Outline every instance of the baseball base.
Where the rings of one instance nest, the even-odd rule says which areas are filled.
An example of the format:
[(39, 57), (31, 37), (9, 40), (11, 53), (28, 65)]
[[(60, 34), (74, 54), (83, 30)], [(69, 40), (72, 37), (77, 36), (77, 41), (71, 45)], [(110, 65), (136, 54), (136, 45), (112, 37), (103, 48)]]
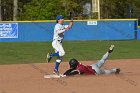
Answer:
[(52, 74), (47, 74), (49, 75), (44, 75), (44, 78), (62, 78), (67, 76), (65, 75), (61, 75), (63, 74), (58, 75)]

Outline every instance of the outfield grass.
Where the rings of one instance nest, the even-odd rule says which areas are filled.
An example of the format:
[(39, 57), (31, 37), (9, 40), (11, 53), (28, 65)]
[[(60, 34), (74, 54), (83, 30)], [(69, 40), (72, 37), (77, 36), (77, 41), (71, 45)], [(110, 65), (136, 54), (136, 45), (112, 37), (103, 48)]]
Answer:
[[(64, 41), (63, 44), (63, 46), (66, 52), (66, 54), (63, 61), (67, 61), (71, 58), (75, 58), (79, 60), (97, 60), (101, 58), (103, 54), (107, 51), (110, 45), (113, 44), (115, 45), (115, 49), (111, 56), (110, 55), (109, 59), (125, 59), (140, 58), (140, 41)], [(46, 62), (46, 56), (47, 52), (53, 52), (54, 50), (52, 49), (51, 42), (1, 42), (0, 45), (0, 64), (13, 64), (32, 63), (42, 63)], [(55, 58), (51, 61), (54, 62)]]

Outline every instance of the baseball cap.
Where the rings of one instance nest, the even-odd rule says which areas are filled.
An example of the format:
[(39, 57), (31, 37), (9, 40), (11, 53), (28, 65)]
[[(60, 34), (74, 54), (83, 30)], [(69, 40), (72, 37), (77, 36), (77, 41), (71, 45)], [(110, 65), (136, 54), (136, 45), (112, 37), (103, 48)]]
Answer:
[(56, 18), (56, 20), (63, 19), (65, 17), (61, 15), (57, 15)]

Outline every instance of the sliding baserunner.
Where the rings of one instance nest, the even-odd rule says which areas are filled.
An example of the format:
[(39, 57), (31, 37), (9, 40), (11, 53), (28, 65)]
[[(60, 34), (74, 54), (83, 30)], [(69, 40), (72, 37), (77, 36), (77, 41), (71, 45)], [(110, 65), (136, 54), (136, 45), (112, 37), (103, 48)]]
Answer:
[(111, 45), (109, 49), (98, 62), (94, 64), (88, 65), (87, 66), (82, 64), (77, 60), (76, 59), (72, 59), (69, 61), (70, 69), (67, 70), (62, 76), (62, 77), (75, 75), (80, 74), (84, 74), (82, 75), (87, 74), (95, 75), (98, 74), (96, 75), (105, 74), (111, 74), (116, 73), (114, 74), (119, 74), (120, 70), (120, 68), (106, 69), (101, 68), (109, 56), (113, 51), (114, 49), (114, 45)]

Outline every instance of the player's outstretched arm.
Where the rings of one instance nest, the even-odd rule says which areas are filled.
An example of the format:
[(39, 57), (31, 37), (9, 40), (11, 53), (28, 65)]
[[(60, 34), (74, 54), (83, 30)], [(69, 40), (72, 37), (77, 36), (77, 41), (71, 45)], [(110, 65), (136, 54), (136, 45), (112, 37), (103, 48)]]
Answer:
[(67, 28), (65, 28), (66, 31), (70, 29), (72, 27), (73, 23), (73, 21), (70, 21), (70, 22)]
[(78, 70), (70, 69), (66, 71), (63, 75), (70, 76), (80, 74)]
[(70, 22), (67, 28), (64, 29), (68, 30), (72, 27), (73, 23), (73, 14), (74, 13), (70, 12), (70, 19), (69, 17), (70, 21)]

